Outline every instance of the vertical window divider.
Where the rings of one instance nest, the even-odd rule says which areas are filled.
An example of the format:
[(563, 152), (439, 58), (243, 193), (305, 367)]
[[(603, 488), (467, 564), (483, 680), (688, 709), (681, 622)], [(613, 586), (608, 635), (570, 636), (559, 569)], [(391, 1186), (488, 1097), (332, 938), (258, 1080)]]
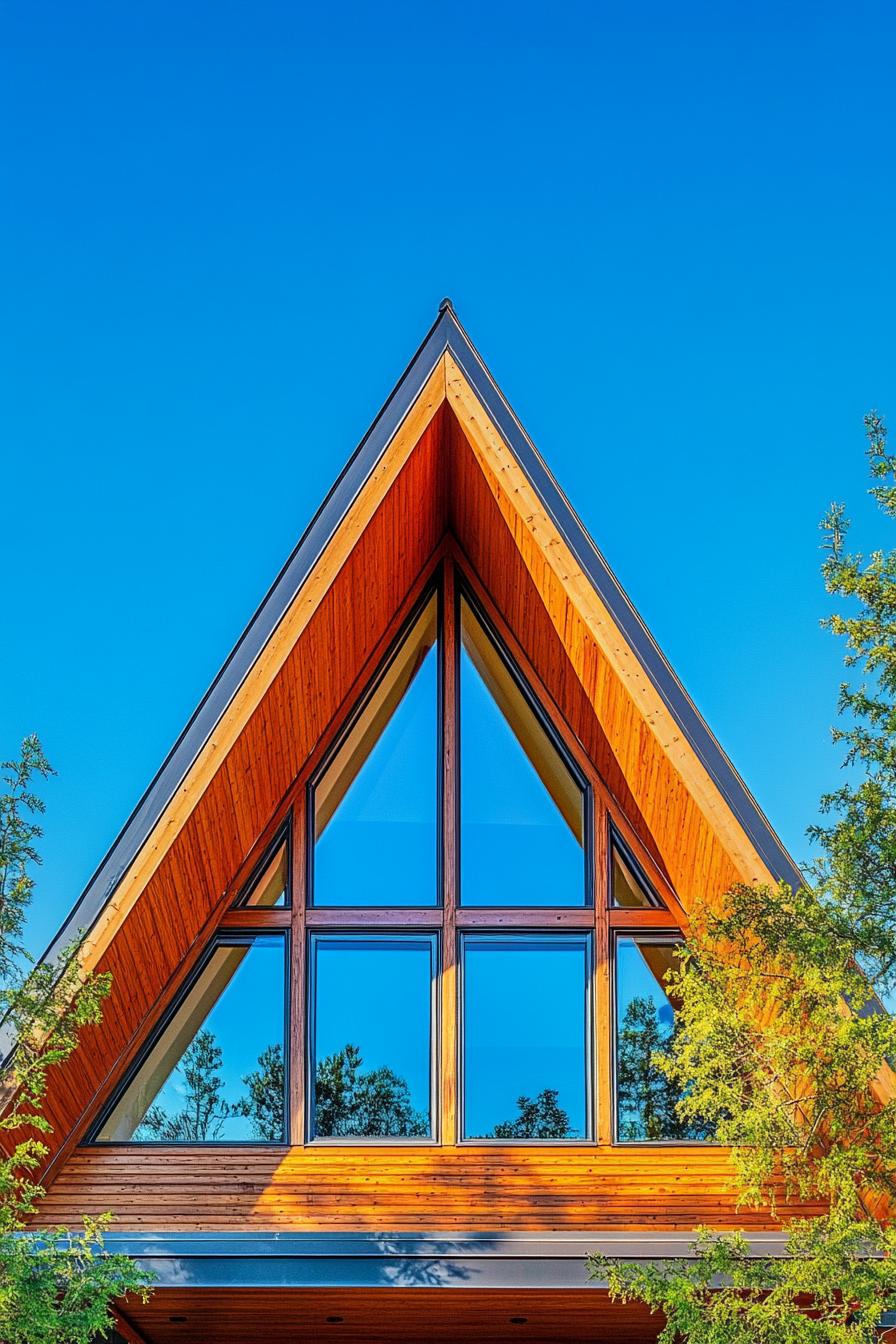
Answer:
[(611, 933), (609, 916), (610, 844), (610, 826), (608, 812), (604, 801), (595, 790), (592, 794), (594, 810), (593, 846), (594, 979), (595, 1029), (593, 1035), (593, 1075), (596, 1085), (597, 1122), (596, 1135), (598, 1144), (611, 1144), (614, 1136), (614, 1117), (612, 1067), (613, 1014), (612, 963)]
[(438, 1072), (440, 1080), (440, 1107), (438, 1135), (443, 1146), (458, 1143), (458, 1094), (459, 1048), (458, 1040), (457, 925), (459, 857), (458, 848), (458, 822), (459, 812), (458, 633), (459, 607), (454, 563), (449, 555), (443, 563), (441, 602), (441, 676), (440, 680), (442, 745), (441, 788), (442, 853), (441, 859), (442, 910), (441, 967), (441, 1003)]
[(307, 999), (306, 985), (307, 965), (306, 915), (308, 858), (308, 790), (304, 787), (298, 791), (292, 817), (292, 831), (290, 848), (292, 870), (290, 874), (291, 892), (290, 984), (289, 1031), (286, 1044), (288, 1063), (289, 1093), (288, 1142), (293, 1146), (301, 1146), (306, 1140), (305, 1071), (305, 1054)]

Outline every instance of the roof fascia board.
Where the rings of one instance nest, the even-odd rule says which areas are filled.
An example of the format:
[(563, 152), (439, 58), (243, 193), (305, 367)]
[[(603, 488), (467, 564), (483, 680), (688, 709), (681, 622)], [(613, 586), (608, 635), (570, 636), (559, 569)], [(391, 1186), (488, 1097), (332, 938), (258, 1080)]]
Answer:
[(449, 351), (487, 414), (512, 451), (561, 536), (624, 634), (654, 687), (770, 872), (797, 887), (802, 881), (798, 870), (666, 659), (508, 403), (446, 300), (440, 307), (438, 317), (366, 435), (355, 450), (159, 770), (41, 960), (52, 963), (76, 937), (91, 930), (164, 813), (282, 619), (413, 406), (442, 356)]
[[(674, 1233), (646, 1232), (612, 1233), (598, 1231), (579, 1234), (437, 1234), (407, 1235), (300, 1233), (107, 1233), (103, 1239), (106, 1252), (125, 1253), (156, 1274), (158, 1287), (186, 1288), (265, 1287), (269, 1288), (467, 1287), (498, 1289), (607, 1287), (598, 1280), (583, 1281), (582, 1265), (589, 1252), (655, 1264), (670, 1257), (692, 1259), (693, 1232)], [(748, 1254), (753, 1257), (786, 1255), (786, 1236), (771, 1231), (750, 1234)]]
[[(53, 963), (82, 934), (89, 933), (211, 737), (233, 699), (409, 413), (446, 350), (448, 315), (443, 309), (360, 444), (356, 448), (157, 773), (40, 960)], [(6, 1043), (0, 1030), (0, 1050)]]
[(773, 830), (759, 806), (677, 676), (492, 377), (453, 311), (449, 309), (448, 349), (486, 413), (511, 450), (576, 561), (619, 627), (656, 691), (772, 876), (797, 888), (803, 880), (798, 867)]

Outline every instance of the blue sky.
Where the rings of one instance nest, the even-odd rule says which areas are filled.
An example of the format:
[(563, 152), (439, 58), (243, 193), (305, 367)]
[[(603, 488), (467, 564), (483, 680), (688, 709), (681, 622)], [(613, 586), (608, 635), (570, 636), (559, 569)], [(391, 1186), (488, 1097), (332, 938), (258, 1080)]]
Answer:
[(824, 610), (816, 522), (830, 498), (846, 498), (864, 544), (891, 544), (866, 504), (861, 416), (871, 404), (894, 415), (894, 148), (891, 79), (896, 16), (891, 5), (689, 3), (315, 7), (278, 3), (6, 3), (0, 6), (0, 293), (0, 426), (6, 558), (0, 693), (0, 749), (38, 730), (60, 775), (47, 791), (46, 857), (29, 938), (42, 947), (98, 862), (421, 337), (445, 293), (691, 693), (797, 858), (819, 793), (838, 773), (830, 736), (839, 652), (817, 623)]

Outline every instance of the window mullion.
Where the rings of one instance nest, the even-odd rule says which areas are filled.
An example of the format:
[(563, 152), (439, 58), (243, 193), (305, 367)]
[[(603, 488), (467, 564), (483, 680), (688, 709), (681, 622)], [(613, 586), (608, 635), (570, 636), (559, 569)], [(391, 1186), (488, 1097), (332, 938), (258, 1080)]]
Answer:
[(303, 1145), (306, 1135), (305, 1078), (306, 1059), (307, 1005), (306, 982), (307, 941), (305, 928), (307, 897), (308, 848), (307, 789), (301, 789), (297, 797), (292, 820), (291, 854), (292, 870), (291, 874), (292, 920), (291, 934), (289, 1019), (291, 1028), (288, 1040), (289, 1080), (289, 1142), (293, 1145)]
[(594, 797), (593, 863), (595, 940), (594, 955), (595, 1026), (593, 1042), (597, 1113), (597, 1139), (600, 1144), (612, 1142), (614, 1129), (613, 1104), (613, 992), (610, 921), (608, 907), (609, 894), (608, 889), (610, 860), (608, 842), (609, 831), (606, 805), (596, 793)]
[(442, 844), (441, 865), (443, 920), (441, 947), (441, 1004), (439, 1061), (440, 1097), (439, 1136), (443, 1144), (454, 1145), (458, 1138), (458, 1005), (457, 978), (458, 836), (459, 801), (458, 796), (458, 757), (459, 735), (458, 712), (458, 605), (453, 562), (449, 556), (444, 563), (442, 592), (441, 689), (442, 772), (441, 777), (442, 812)]

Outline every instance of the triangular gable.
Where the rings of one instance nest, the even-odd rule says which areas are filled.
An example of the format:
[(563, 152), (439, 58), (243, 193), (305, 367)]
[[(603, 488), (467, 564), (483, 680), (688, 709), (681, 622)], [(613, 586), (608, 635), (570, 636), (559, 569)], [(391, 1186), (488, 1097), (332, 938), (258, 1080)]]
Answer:
[[(205, 939), (234, 874), (256, 845), (280, 797), (408, 602), (447, 531), (453, 532), (524, 646), (521, 652), (539, 666), (553, 698), (596, 763), (685, 904), (703, 879), (721, 890), (733, 880), (799, 879), (798, 871), (659, 650), (508, 405), (447, 303), (367, 436), (358, 447), (186, 728), (47, 953), (55, 957), (80, 928), (89, 934), (81, 957), (87, 968), (112, 969), (115, 1004), (103, 1027), (103, 1050), (79, 1051), (71, 1067), (83, 1075), (80, 1085), (50, 1090), (47, 1110), (61, 1143), (78, 1130), (87, 1105), (103, 1092), (116, 1061), (129, 1052), (176, 966)], [(344, 670), (321, 656), (340, 630), (353, 643)], [(690, 875), (673, 871), (673, 833), (695, 854)], [(634, 783), (633, 760), (648, 758), (664, 779)], [(202, 871), (195, 856), (216, 850), (219, 867)], [(351, 620), (359, 594), (371, 609), (366, 623)], [(136, 977), (137, 948), (155, 949)], [(254, 766), (265, 786), (249, 786)]]

